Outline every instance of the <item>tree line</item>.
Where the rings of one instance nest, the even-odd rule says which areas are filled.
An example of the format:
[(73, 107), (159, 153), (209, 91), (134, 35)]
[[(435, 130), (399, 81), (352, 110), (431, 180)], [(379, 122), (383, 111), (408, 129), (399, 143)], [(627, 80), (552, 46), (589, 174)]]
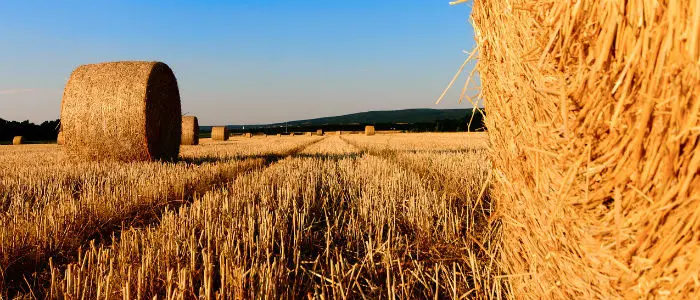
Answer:
[(56, 140), (59, 129), (60, 120), (45, 121), (38, 125), (26, 120), (21, 122), (13, 121), (8, 121), (0, 118), (0, 141), (11, 141), (16, 136), (23, 136), (25, 141), (45, 141)]

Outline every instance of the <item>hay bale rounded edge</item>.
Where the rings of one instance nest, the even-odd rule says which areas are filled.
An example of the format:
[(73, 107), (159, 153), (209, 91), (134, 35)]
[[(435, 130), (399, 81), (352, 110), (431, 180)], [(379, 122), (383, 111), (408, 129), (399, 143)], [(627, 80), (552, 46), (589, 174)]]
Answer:
[(61, 127), (65, 141), (65, 149), (69, 156), (92, 160), (111, 159), (125, 161), (136, 161), (160, 159), (167, 160), (178, 158), (181, 135), (181, 111), (179, 90), (176, 79), (171, 69), (162, 62), (125, 61), (83, 65), (73, 71), (65, 88), (62, 102)]
[(23, 144), (24, 140), (23, 136), (15, 136), (13, 139), (13, 145), (19, 145)]
[(65, 141), (63, 134), (62, 130), (61, 132), (60, 130), (57, 136), (57, 145), (64, 145)]
[(197, 117), (193, 116), (182, 116), (182, 132), (181, 145), (199, 145), (199, 128), (198, 121)]
[(211, 136), (212, 140), (219, 141), (224, 141), (228, 140), (229, 136), (229, 134), (228, 129), (224, 126), (219, 126), (217, 127), (212, 127)]

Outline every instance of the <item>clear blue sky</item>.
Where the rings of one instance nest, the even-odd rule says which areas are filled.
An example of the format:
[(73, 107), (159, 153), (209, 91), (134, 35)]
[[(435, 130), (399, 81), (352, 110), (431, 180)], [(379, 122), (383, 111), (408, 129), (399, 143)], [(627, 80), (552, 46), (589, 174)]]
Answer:
[(183, 112), (198, 116), (202, 125), (229, 124), (257, 124), (344, 114), (363, 111), (426, 107), (441, 108), (469, 108), (469, 104), (456, 104), (460, 85), (439, 105), (433, 104), (466, 57), (462, 50), (470, 50), (474, 47), (473, 30), (468, 21), (471, 4), (450, 6), (447, 0), (413, 0), (391, 1), (363, 0), (341, 1), (288, 1), (246, 0), (242, 1), (212, 1), (207, 4), (181, 1), (59, 1), (0, 1), (0, 119), (40, 121), (58, 118), (63, 88), (72, 70), (80, 64), (124, 60), (156, 60), (166, 62), (174, 71), (179, 82)]

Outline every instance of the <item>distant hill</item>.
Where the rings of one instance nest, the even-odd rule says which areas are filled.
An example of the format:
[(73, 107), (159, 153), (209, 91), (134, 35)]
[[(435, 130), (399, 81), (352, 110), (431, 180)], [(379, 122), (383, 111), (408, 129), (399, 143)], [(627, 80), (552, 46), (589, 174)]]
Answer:
[[(450, 120), (463, 119), (466, 115), (471, 114), (472, 109), (405, 109), (403, 110), (375, 111), (362, 112), (345, 115), (287, 122), (289, 126), (312, 125), (338, 125), (361, 124), (396, 123), (433, 123), (439, 120)], [(286, 123), (270, 124), (271, 125), (281, 125)]]
[[(286, 122), (256, 125), (228, 125), (229, 129), (240, 130), (244, 126), (250, 129), (279, 127), (283, 126), (296, 127), (319, 126), (328, 126), (382, 124), (395, 124), (399, 123), (418, 124), (434, 123), (441, 120), (461, 120), (466, 118), (472, 114), (472, 109), (406, 109), (402, 110), (370, 111), (337, 116), (292, 121)], [(200, 126), (204, 130), (210, 130), (211, 126)]]
[[(485, 130), (482, 116), (477, 111), (472, 118), (473, 109), (403, 109), (405, 110), (372, 111), (336, 116), (268, 124), (252, 125), (226, 125), (231, 132), (242, 132), (265, 133), (269, 134), (291, 132), (306, 132), (320, 129), (326, 131), (363, 131), (365, 125), (374, 125), (377, 130), (397, 130), (407, 132), (446, 131), (481, 131)], [(211, 126), (200, 126), (200, 137), (207, 137), (211, 131)], [(467, 127), (471, 118), (471, 126)]]

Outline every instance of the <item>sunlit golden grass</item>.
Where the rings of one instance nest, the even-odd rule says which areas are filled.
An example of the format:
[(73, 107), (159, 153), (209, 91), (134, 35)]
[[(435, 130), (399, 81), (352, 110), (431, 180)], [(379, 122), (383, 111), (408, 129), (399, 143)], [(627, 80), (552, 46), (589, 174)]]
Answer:
[(303, 137), (233, 138), (222, 143), (203, 139), (200, 146), (183, 146), (178, 163), (81, 163), (74, 166), (63, 159), (59, 146), (0, 147), (0, 227), (0, 262), (3, 271), (0, 283), (4, 297), (25, 296), (60, 298), (245, 298), (389, 298), (427, 298), (500, 297), (506, 294), (493, 258), (498, 250), (498, 225), (490, 220), (491, 207), (488, 199), (489, 163), (481, 137), (464, 134), (439, 135), (409, 134), (402, 135)]

